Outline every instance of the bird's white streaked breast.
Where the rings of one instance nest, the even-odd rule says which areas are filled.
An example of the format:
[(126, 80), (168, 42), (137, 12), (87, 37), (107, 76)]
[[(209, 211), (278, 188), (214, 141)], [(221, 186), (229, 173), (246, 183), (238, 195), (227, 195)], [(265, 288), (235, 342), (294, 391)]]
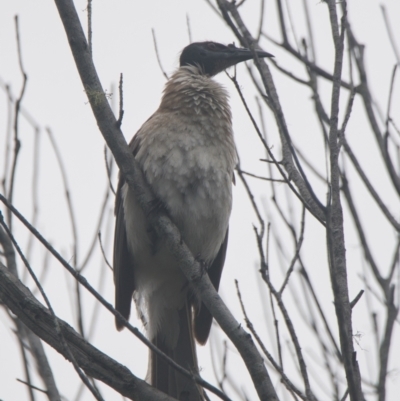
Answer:
[[(209, 78), (196, 73), (196, 67), (183, 67), (178, 70), (167, 83), (159, 110), (144, 124), (137, 134), (140, 138), (140, 148), (135, 156), (156, 196), (162, 201), (173, 221), (179, 229), (185, 242), (195, 256), (209, 263), (215, 258), (225, 237), (232, 203), (232, 179), (236, 158), (227, 93), (222, 86)], [(144, 217), (133, 196), (126, 187), (123, 194), (128, 238), (128, 244), (134, 256), (135, 270), (135, 278), (141, 298), (137, 302), (143, 313), (155, 316), (156, 326), (148, 329), (154, 333), (166, 318), (174, 322), (177, 316), (172, 316), (183, 304), (186, 296), (185, 279), (171, 254), (161, 240), (153, 245), (154, 239)], [(172, 328), (170, 338), (171, 345), (178, 337)], [(157, 292), (156, 303), (152, 302), (153, 292)], [(174, 313), (172, 306), (178, 306)], [(164, 304), (170, 305), (166, 311)]]

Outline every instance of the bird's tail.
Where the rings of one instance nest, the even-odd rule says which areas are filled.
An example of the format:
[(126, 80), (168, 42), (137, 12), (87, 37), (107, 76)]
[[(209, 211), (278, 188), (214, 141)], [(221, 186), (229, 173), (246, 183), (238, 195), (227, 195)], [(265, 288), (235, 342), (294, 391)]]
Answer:
[[(188, 401), (204, 401), (203, 389), (199, 386), (189, 377), (185, 376), (178, 372), (161, 357), (152, 351), (150, 351), (150, 369), (149, 373), (150, 379), (150, 384), (161, 391), (179, 400)], [(190, 303), (186, 301), (186, 306), (181, 309), (179, 313), (179, 322), (180, 332), (176, 347), (173, 350), (166, 346), (165, 342), (161, 335), (158, 333), (152, 343), (178, 364), (193, 373), (198, 373), (198, 368), (194, 336), (192, 326), (192, 309)]]

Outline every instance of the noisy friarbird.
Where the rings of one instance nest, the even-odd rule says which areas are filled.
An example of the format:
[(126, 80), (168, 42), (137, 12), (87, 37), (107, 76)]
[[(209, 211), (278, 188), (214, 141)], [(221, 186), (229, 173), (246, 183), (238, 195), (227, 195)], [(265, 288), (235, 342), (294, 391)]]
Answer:
[[(229, 67), (253, 58), (253, 53), (248, 49), (211, 42), (190, 43), (181, 53), (179, 67), (173, 74), (166, 84), (159, 108), (143, 125), (133, 138), (129, 145), (159, 203), (180, 231), (182, 238), (193, 254), (203, 265), (214, 286), (218, 290), (228, 242), (228, 226), (232, 203), (232, 183), (236, 161), (236, 152), (232, 129), (232, 121), (227, 90), (211, 77)], [(116, 218), (114, 252), (115, 307), (125, 318), (129, 318), (133, 298), (140, 316), (145, 326), (148, 338), (162, 351), (187, 370), (198, 373), (195, 345), (195, 338), (201, 345), (207, 341), (212, 323), (212, 316), (189, 284), (163, 238), (159, 236), (151, 226), (133, 194), (121, 174), (119, 181), (116, 199)], [(180, 374), (156, 354), (150, 352), (148, 379), (153, 386), (173, 397), (187, 401), (203, 401), (204, 397), (202, 389), (191, 379)], [(269, 53), (257, 50), (257, 57), (271, 57)], [(115, 324), (119, 330), (123, 328), (122, 322), (117, 319)]]

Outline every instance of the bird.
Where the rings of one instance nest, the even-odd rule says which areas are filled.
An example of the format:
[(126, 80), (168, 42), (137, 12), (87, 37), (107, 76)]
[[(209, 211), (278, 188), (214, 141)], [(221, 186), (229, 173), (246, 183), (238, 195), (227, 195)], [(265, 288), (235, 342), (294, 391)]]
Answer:
[[(237, 47), (233, 44), (225, 45), (210, 41), (192, 43), (184, 48), (180, 55), (179, 66), (166, 83), (159, 108), (142, 126), (130, 142), (129, 146), (155, 196), (157, 206), (163, 209), (180, 231), (182, 239), (208, 275), (214, 287), (218, 290), (227, 250), (230, 216), (232, 205), (232, 187), (237, 156), (232, 127), (232, 118), (227, 89), (212, 78), (217, 74), (241, 62), (252, 59), (255, 52), (259, 58), (272, 57), (268, 52)], [(127, 321), (130, 315), (132, 298), (146, 330), (146, 335), (152, 343), (177, 363), (194, 374), (199, 374), (195, 342), (205, 344), (209, 336), (213, 317), (181, 271), (165, 240), (159, 236), (150, 224), (123, 176), (120, 174), (116, 195), (115, 210), (116, 215), (113, 266), (115, 290), (115, 307)], [(204, 401), (204, 391), (190, 378), (179, 373), (157, 354), (150, 351), (147, 379), (154, 387), (179, 400), (192, 401)], [(125, 324), (116, 317), (116, 328), (121, 331)]]

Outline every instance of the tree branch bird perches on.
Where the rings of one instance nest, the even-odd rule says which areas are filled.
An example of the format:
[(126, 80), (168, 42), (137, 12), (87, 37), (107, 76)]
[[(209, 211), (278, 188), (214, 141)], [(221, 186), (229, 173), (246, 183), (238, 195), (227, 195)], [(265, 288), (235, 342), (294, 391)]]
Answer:
[[(196, 258), (202, 263), (214, 286), (218, 290), (226, 253), (228, 237), (228, 226), (232, 202), (232, 183), (236, 158), (236, 151), (233, 137), (231, 115), (227, 91), (211, 78), (228, 67), (253, 58), (251, 50), (212, 42), (191, 43), (182, 51), (179, 68), (167, 82), (159, 108), (143, 125), (133, 138), (129, 145), (158, 201), (156, 207), (162, 207), (180, 230), (182, 238)], [(116, 219), (114, 253), (115, 308), (128, 320), (130, 313), (132, 296), (149, 338), (157, 347), (179, 364), (190, 371), (198, 373), (195, 339), (202, 345), (207, 341), (212, 323), (212, 316), (189, 284), (162, 238), (158, 237), (148, 222), (132, 191), (125, 182), (124, 177), (120, 175), (115, 206)], [(204, 399), (202, 390), (190, 379), (177, 372), (160, 357), (150, 353), (148, 379), (153, 386), (180, 400), (199, 401)], [(269, 53), (256, 50), (258, 57), (272, 57)], [(123, 329), (123, 324), (116, 319), (117, 330)]]

